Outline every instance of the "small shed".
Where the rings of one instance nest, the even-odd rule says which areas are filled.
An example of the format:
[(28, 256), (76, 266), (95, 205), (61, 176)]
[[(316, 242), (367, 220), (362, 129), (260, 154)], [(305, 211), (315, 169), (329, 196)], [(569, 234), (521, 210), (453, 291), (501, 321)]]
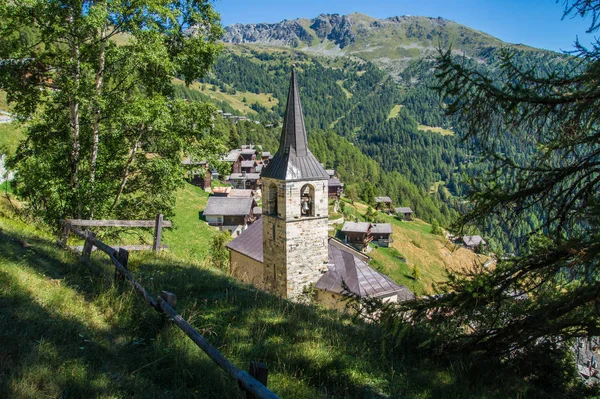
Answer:
[(375, 197), (376, 207), (377, 209), (385, 212), (389, 212), (392, 208), (392, 201), (390, 197), (386, 196)]
[(413, 212), (411, 208), (407, 207), (400, 207), (395, 209), (397, 215), (401, 220), (408, 221), (413, 221), (412, 216)]
[(343, 183), (337, 178), (330, 178), (328, 182), (328, 198), (333, 199), (340, 199), (343, 192)]

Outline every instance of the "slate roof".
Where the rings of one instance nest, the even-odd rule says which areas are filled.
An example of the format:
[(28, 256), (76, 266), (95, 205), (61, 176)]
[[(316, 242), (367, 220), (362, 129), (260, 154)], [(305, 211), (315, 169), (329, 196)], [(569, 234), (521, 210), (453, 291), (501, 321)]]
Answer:
[(485, 245), (486, 243), (484, 239), (480, 236), (478, 235), (474, 235), (476, 236), (463, 236), (463, 242), (468, 246), (476, 246), (480, 244), (481, 243)]
[(253, 160), (248, 160), (246, 161), (242, 161), (241, 163), (241, 167), (244, 168), (250, 168), (255, 166), (255, 161)]
[(326, 171), (329, 176), (331, 177), (335, 175), (335, 170), (331, 169), (327, 169)]
[(366, 233), (368, 232), (370, 227), (370, 223), (366, 222), (345, 222), (343, 226), (341, 231), (345, 233), (346, 232), (355, 232)]
[(250, 214), (254, 204), (253, 198), (220, 197), (213, 196), (209, 198), (205, 209), (202, 215), (209, 216), (218, 216), (222, 215), (227, 216), (245, 216)]
[(392, 228), (391, 224), (387, 223), (375, 223), (371, 225), (371, 233), (374, 234), (392, 234)]
[(221, 160), (227, 162), (235, 162), (238, 158), (240, 154), (240, 151), (238, 150), (231, 150), (228, 154), (222, 157)]
[(259, 219), (252, 224), (241, 234), (233, 240), (229, 242), (226, 246), (229, 249), (235, 251), (263, 263), (263, 240), (262, 219)]
[(323, 167), (309, 150), (298, 86), (296, 80), (296, 73), (293, 68), (288, 95), (287, 105), (280, 140), (280, 145), (278, 150), (274, 157), (264, 169), (262, 173), (263, 177), (289, 181), (302, 180), (328, 180), (329, 176)]
[(408, 207), (398, 207), (400, 208), (395, 208), (396, 213), (403, 213), (401, 214), (409, 213), (413, 213), (412, 209)]
[(392, 201), (390, 197), (386, 196), (380, 196), (382, 197), (375, 197), (376, 203), (391, 203)]
[(261, 156), (264, 157), (271, 157), (271, 153), (267, 151), (263, 151), (265, 152), (262, 152)]
[(238, 173), (232, 173), (228, 178), (228, 180), (244, 180), (242, 179), (251, 180), (257, 180), (262, 176), (258, 173), (244, 173), (246, 174)]
[[(405, 286), (400, 286), (385, 275), (368, 266), (368, 258), (335, 239), (331, 238), (328, 245), (329, 263), (329, 270), (315, 283), (315, 288), (340, 294), (346, 294), (350, 291), (363, 297), (379, 297), (397, 294), (400, 300), (409, 300), (415, 298), (414, 294)], [(343, 283), (346, 284), (348, 291), (343, 289)]]
[(256, 153), (257, 151), (254, 149), (242, 149), (240, 152), (241, 154), (246, 155), (251, 155)]
[(262, 215), (262, 208), (258, 206), (257, 206), (253, 208), (253, 214), (256, 215)]
[(339, 187), (343, 186), (343, 183), (337, 178), (330, 178), (328, 182), (329, 187)]

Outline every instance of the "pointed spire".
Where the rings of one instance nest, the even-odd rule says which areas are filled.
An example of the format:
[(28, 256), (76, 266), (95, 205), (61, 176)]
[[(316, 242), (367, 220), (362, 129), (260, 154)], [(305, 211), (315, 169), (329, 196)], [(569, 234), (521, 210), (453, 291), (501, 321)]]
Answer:
[(288, 152), (294, 151), (297, 156), (306, 156), (308, 149), (307, 137), (300, 98), (298, 85), (296, 79), (296, 72), (294, 67), (292, 71), (288, 96), (286, 112), (284, 118), (279, 151)]
[(329, 176), (323, 167), (309, 150), (298, 86), (296, 79), (296, 72), (293, 68), (291, 77), (286, 110), (280, 140), (280, 144), (279, 149), (273, 158), (263, 170), (261, 177), (290, 181), (317, 180), (328, 180)]

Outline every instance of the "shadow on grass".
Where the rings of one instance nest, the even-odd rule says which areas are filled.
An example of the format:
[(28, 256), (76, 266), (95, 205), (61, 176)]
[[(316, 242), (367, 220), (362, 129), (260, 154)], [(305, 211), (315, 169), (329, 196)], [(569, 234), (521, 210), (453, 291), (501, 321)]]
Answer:
[[(83, 265), (73, 256), (57, 249), (48, 241), (29, 237), (25, 247), (16, 234), (1, 232), (0, 237), (0, 290), (0, 319), (4, 328), (0, 329), (0, 397), (90, 397), (103, 396), (185, 398), (191, 397), (228, 398), (243, 397), (232, 381), (178, 329), (132, 294), (127, 286), (121, 289), (111, 284), (112, 268), (106, 267), (106, 255), (97, 252), (92, 266)], [(289, 302), (237, 282), (215, 271), (186, 265), (166, 255), (157, 256), (147, 253), (135, 253), (130, 256), (130, 271), (152, 295), (163, 290), (174, 292), (178, 298), (177, 311), (232, 362), (244, 370), (252, 360), (264, 361), (270, 369), (269, 387), (283, 398), (333, 397), (338, 398), (416, 397), (425, 398), (488, 398), (514, 396), (517, 391), (511, 387), (474, 380), (459, 370), (429, 359), (394, 353), (384, 332), (374, 325), (351, 322), (350, 318), (335, 312)], [(19, 265), (50, 292), (49, 281), (59, 280), (63, 290), (73, 293), (80, 306), (96, 309), (99, 315), (96, 321), (68, 316), (79, 309), (66, 307), (59, 312), (17, 278), (14, 269)]]

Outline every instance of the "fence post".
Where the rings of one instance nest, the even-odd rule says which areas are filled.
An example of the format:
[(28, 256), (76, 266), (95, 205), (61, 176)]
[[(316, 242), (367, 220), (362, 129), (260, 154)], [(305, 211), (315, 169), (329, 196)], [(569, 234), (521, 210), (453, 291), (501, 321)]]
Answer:
[(69, 227), (65, 224), (64, 223), (63, 227), (59, 240), (60, 245), (65, 248), (66, 248), (68, 239), (70, 232), (70, 231)]
[(161, 291), (160, 296), (171, 308), (175, 308), (177, 302), (177, 298), (176, 295), (170, 292), (166, 291)]
[(90, 258), (92, 250), (94, 245), (93, 246), (92, 240), (95, 239), (95, 233), (88, 231), (87, 233), (87, 237), (85, 241), (83, 249), (82, 256), (83, 261), (88, 262), (90, 261)]
[[(119, 248), (119, 250), (115, 257), (124, 268), (127, 269), (128, 267), (128, 263), (129, 253), (126, 249), (122, 248)], [(115, 266), (115, 280), (120, 283), (125, 281), (125, 276), (119, 272), (119, 271)]]
[(157, 254), (159, 253), (161, 245), (162, 228), (163, 222), (163, 215), (161, 214), (157, 214), (155, 223), (154, 242), (153, 247), (153, 251)]
[[(251, 361), (249, 368), (249, 374), (266, 387), (267, 387), (268, 369), (265, 364), (261, 362)], [(249, 392), (246, 391), (246, 399), (255, 399), (255, 396)]]

